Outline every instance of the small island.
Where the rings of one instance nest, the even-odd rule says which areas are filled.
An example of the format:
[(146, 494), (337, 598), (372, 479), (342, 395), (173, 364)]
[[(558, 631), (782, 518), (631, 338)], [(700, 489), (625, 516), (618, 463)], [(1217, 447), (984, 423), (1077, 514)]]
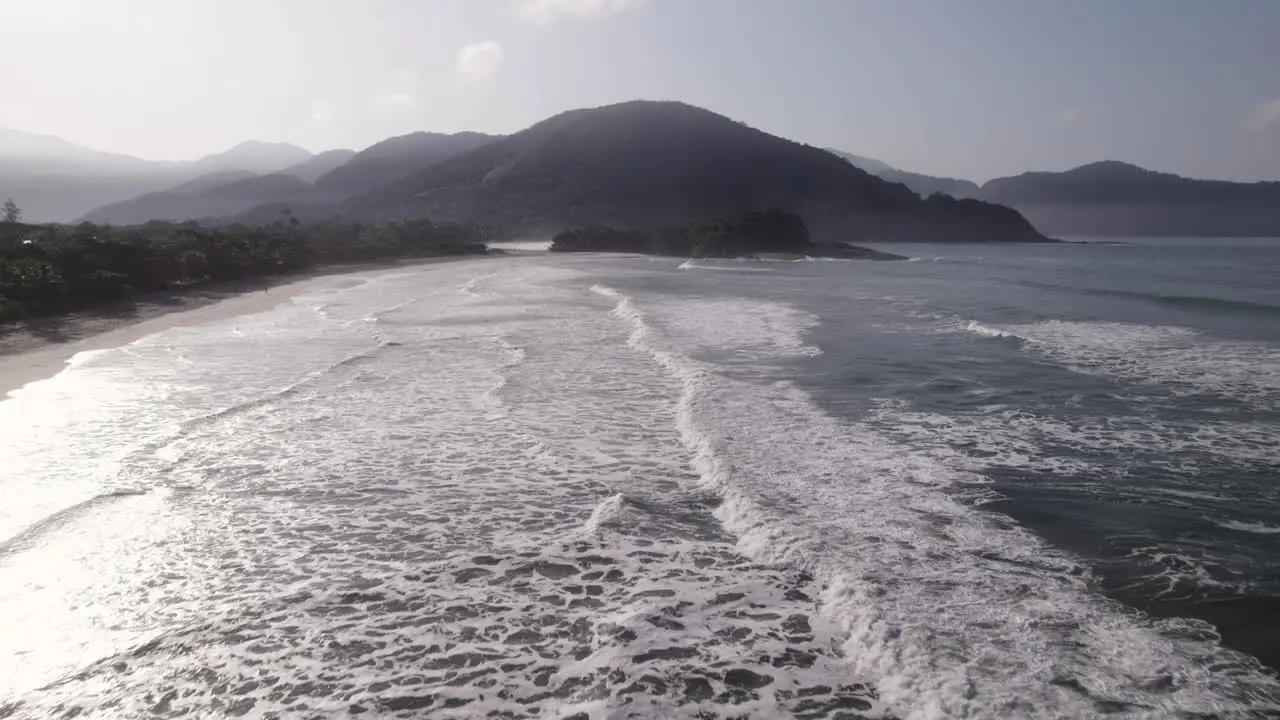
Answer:
[(822, 257), (875, 260), (904, 260), (908, 258), (844, 243), (813, 243), (802, 217), (776, 208), (744, 213), (733, 217), (676, 226), (661, 226), (645, 228), (620, 228), (605, 226), (589, 226), (567, 229), (555, 235), (549, 250), (553, 252), (616, 252), (692, 258), (736, 258), (782, 260)]

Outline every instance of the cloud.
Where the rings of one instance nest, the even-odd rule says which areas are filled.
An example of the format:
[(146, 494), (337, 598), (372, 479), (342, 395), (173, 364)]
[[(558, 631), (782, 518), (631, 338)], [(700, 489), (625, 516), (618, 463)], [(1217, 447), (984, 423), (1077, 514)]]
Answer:
[(317, 101), (312, 105), (310, 117), (312, 121), (321, 123), (328, 122), (332, 116), (332, 108), (327, 102), (321, 101)]
[(562, 17), (569, 17), (583, 20), (618, 14), (644, 5), (648, 0), (510, 0), (508, 8), (510, 12), (520, 19), (533, 24), (546, 26), (553, 24)]
[(416, 99), (413, 94), (406, 92), (392, 92), (379, 95), (374, 98), (374, 103), (381, 106), (398, 107), (413, 107), (416, 103)]
[(482, 79), (491, 76), (497, 72), (505, 59), (505, 53), (501, 45), (494, 41), (483, 41), (463, 47), (458, 53), (455, 66), (458, 73), (467, 78)]
[(1280, 99), (1276, 99), (1253, 108), (1248, 115), (1246, 120), (1250, 127), (1258, 131), (1265, 131), (1274, 127), (1280, 127)]
[(1069, 108), (1062, 113), (1062, 121), (1066, 124), (1073, 124), (1079, 120), (1080, 116), (1080, 110), (1077, 108)]

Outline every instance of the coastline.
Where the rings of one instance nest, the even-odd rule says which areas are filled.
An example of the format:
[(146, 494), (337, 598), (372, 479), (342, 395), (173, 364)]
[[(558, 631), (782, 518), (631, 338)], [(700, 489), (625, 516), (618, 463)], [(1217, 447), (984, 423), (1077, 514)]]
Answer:
[(145, 296), (128, 305), (112, 311), (83, 312), (19, 323), (16, 328), (0, 333), (0, 403), (27, 384), (52, 377), (60, 372), (71, 358), (81, 352), (118, 347), (171, 328), (204, 323), (267, 311), (298, 296), (320, 288), (329, 278), (408, 266), (494, 257), (494, 255), (446, 255), (444, 256), (326, 267), (301, 274), (215, 285), (190, 291)]

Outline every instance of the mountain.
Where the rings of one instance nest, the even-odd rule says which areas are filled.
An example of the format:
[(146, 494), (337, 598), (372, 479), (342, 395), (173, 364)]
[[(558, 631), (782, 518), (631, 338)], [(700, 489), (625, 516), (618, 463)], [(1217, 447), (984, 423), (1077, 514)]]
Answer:
[(203, 176), (166, 191), (149, 193), (125, 201), (96, 208), (80, 218), (85, 221), (118, 225), (138, 225), (153, 220), (182, 221), (234, 217), (268, 201), (287, 204), (321, 202), (329, 198), (319, 196), (316, 187), (291, 174), (283, 173), (241, 176), (245, 171), (224, 171)]
[(1021, 211), (1038, 227), (1053, 234), (1099, 236), (1280, 236), (1280, 182), (1245, 183), (1194, 179), (1149, 170), (1117, 161), (1100, 161), (1063, 172), (1033, 172), (989, 181), (981, 189), (980, 198), (1008, 205)]
[(259, 174), (268, 174), (277, 172), (312, 159), (313, 154), (305, 149), (292, 144), (255, 141), (245, 141), (223, 152), (208, 155), (194, 162), (193, 166), (198, 173), (206, 173), (224, 170), (243, 170)]
[(294, 165), (283, 169), (283, 173), (294, 176), (307, 183), (314, 183), (321, 177), (348, 163), (356, 154), (354, 150), (344, 149), (323, 152)]
[(800, 214), (817, 241), (866, 239), (1035, 241), (1045, 239), (1014, 210), (982, 202), (938, 196), (924, 200), (903, 186), (874, 177), (826, 151), (773, 136), (704, 109), (676, 102), (635, 101), (598, 108), (566, 112), (349, 201), (340, 208), (349, 217), (371, 220), (426, 217), (439, 221), (482, 222), (515, 231), (551, 231), (593, 223), (640, 227), (730, 216), (757, 209), (779, 208)]
[(172, 179), (164, 176), (165, 170), (149, 162), (128, 156), (96, 151), (52, 136), (0, 128), (0, 200), (12, 197), (22, 210), (24, 219), (30, 222), (42, 222), (71, 219), (88, 208), (173, 184)]
[(890, 171), (894, 171), (897, 169), (882, 161), (869, 157), (856, 155), (831, 148), (824, 148), (828, 151), (846, 160), (861, 169), (869, 173), (877, 175), (883, 172)]
[(313, 160), (311, 153), (302, 148), (282, 143), (247, 142), (196, 161), (182, 162), (155, 162), (123, 155), (96, 151), (53, 136), (0, 129), (0, 199), (14, 198), (27, 222), (68, 222), (89, 213), (98, 217), (94, 209), (148, 196), (146, 203), (159, 203), (160, 198), (148, 197), (162, 191), (188, 194), (251, 176), (278, 172)]
[(476, 133), (441, 134), (417, 133), (386, 140), (358, 153), (342, 149), (308, 157), (298, 164), (287, 163), (306, 151), (295, 146), (247, 142), (225, 153), (197, 161), (202, 167), (249, 166), (277, 168), (263, 175), (247, 170), (216, 170), (171, 189), (96, 208), (84, 216), (84, 220), (130, 225), (155, 220), (170, 221), (232, 219), (262, 207), (243, 219), (258, 222), (277, 220), (283, 210), (298, 207), (304, 215), (313, 207), (330, 207), (352, 195), (366, 192), (491, 141), (492, 137)]
[(387, 139), (356, 153), (346, 162), (315, 180), (316, 186), (328, 194), (344, 198), (369, 191), (376, 187), (400, 180), (413, 173), (484, 145), (494, 140), (496, 136), (472, 132), (449, 134), (418, 132)]
[(958, 198), (967, 198), (976, 197), (981, 189), (976, 183), (967, 180), (932, 176), (901, 170), (879, 160), (828, 148), (827, 150), (866, 171), (888, 181), (903, 184), (922, 197), (927, 197), (936, 193), (943, 193)]
[(129, 156), (98, 151), (49, 135), (0, 128), (0, 161), (9, 169), (18, 166), (40, 167), (49, 172), (64, 167), (109, 169), (119, 171), (144, 168), (148, 165), (147, 161)]
[(171, 188), (166, 192), (188, 196), (195, 196), (218, 187), (250, 178), (259, 177), (256, 173), (245, 170), (224, 170), (201, 175)]

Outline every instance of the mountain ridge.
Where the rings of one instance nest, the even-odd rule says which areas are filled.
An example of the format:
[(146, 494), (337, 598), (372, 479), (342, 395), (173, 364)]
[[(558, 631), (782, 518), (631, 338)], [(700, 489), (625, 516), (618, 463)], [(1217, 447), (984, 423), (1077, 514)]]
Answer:
[(885, 180), (905, 185), (921, 197), (927, 197), (936, 193), (942, 193), (958, 198), (973, 198), (979, 194), (979, 184), (968, 180), (927, 175), (903, 170), (877, 159), (845, 152), (834, 148), (823, 148), (848, 161), (856, 166)]
[(1042, 230), (1055, 234), (1108, 237), (1137, 236), (1167, 237), (1186, 236), (1222, 237), (1231, 236), (1280, 237), (1280, 182), (1270, 181), (1252, 183), (1188, 178), (1177, 174), (1155, 171), (1122, 161), (1101, 160), (1058, 172), (1033, 171), (987, 181), (977, 197), (1017, 208)]
[(904, 186), (883, 181), (827, 151), (757, 130), (711, 111), (680, 102), (640, 100), (564, 112), (342, 204), (344, 215), (372, 221), (422, 217), (459, 222), (482, 221), (520, 231), (545, 231), (592, 223), (634, 226), (684, 222), (772, 207), (800, 213), (818, 236), (831, 233), (862, 239), (933, 239), (1046, 240), (1013, 210), (981, 202), (948, 198), (923, 200)]

